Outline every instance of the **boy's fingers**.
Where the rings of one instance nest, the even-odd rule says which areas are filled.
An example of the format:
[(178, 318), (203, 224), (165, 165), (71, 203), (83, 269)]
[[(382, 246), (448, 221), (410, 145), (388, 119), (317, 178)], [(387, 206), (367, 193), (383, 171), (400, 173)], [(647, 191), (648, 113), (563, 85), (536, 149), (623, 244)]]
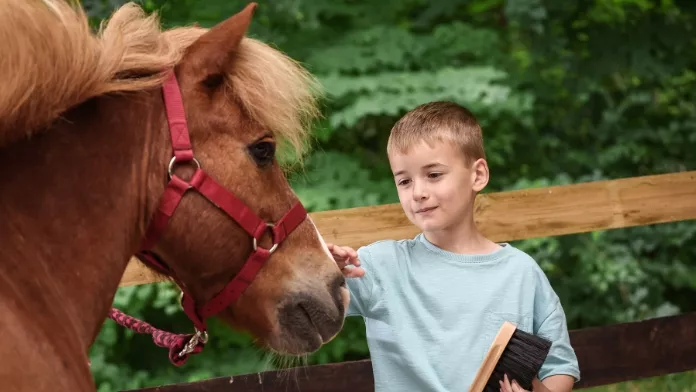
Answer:
[(345, 247), (337, 246), (327, 242), (327, 246), (332, 256), (341, 269), (348, 265), (360, 266), (360, 262), (358, 258), (357, 252), (353, 249), (349, 247)]
[(515, 392), (530, 392), (528, 391), (527, 391), (519, 385), (516, 381), (517, 380), (513, 380), (511, 385), (512, 387), (512, 391)]
[(345, 277), (351, 278), (355, 278), (364, 276), (365, 272), (366, 271), (362, 268), (358, 267), (345, 267), (347, 268), (342, 268), (342, 272)]
[(341, 247), (334, 247), (334, 248), (332, 253), (337, 256), (344, 257), (344, 259), (347, 255), (345, 249), (344, 249)]
[(355, 256), (351, 255), (349, 253), (345, 255), (343, 260), (345, 263), (357, 266), (361, 265), (360, 264), (359, 259)]
[(348, 277), (351, 278), (359, 278), (364, 276), (365, 275), (365, 271), (361, 269), (359, 270), (355, 270), (350, 273)]
[(334, 256), (334, 259), (336, 263), (340, 269), (344, 269), (346, 266), (351, 265), (350, 260), (346, 258), (342, 257)]
[(500, 381), (501, 387), (501, 391), (506, 392), (512, 392), (512, 387), (509, 380), (506, 373), (505, 375), (504, 373), (504, 377), (502, 381)]

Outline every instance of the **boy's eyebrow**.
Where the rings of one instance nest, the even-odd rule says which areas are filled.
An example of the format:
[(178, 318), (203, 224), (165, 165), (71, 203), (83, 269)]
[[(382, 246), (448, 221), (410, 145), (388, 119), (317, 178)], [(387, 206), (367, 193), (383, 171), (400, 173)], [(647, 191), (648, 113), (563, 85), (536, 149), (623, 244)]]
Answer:
[[(423, 166), (422, 169), (429, 169), (440, 166), (446, 166), (438, 162), (434, 162)], [(401, 170), (396, 172), (392, 175), (395, 177), (405, 173), (405, 170)]]
[(434, 162), (427, 165), (423, 166), (423, 169), (428, 169), (439, 166), (446, 166), (438, 162)]

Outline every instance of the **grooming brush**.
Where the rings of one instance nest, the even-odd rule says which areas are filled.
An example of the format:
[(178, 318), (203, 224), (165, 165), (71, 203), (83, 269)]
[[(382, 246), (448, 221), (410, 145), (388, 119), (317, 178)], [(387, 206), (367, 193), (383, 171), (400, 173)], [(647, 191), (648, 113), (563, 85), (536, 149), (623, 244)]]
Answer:
[(491, 392), (500, 390), (499, 381), (503, 380), (506, 373), (510, 381), (515, 380), (523, 389), (532, 391), (532, 382), (537, 375), (549, 352), (552, 343), (548, 340), (520, 330), (513, 324), (506, 321), (499, 330), (482, 363), (470, 387), (468, 392)]

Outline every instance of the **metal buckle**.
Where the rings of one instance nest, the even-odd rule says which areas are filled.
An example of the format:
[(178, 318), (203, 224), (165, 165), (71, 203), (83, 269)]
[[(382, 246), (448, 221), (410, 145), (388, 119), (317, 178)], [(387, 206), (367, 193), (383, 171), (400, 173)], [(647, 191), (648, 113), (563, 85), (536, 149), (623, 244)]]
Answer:
[[(277, 249), (277, 248), (279, 244), (275, 242), (275, 238), (274, 234), (273, 229), (275, 225), (271, 223), (266, 223), (266, 227), (270, 233), (273, 243), (272, 247), (267, 251), (271, 254)], [(252, 237), (252, 243), (253, 251), (256, 251), (258, 246), (256, 237)]]
[(196, 332), (186, 344), (182, 350), (178, 355), (180, 357), (187, 355), (194, 351), (199, 342), (206, 344), (208, 340), (208, 336), (207, 331), (202, 332), (196, 329)]

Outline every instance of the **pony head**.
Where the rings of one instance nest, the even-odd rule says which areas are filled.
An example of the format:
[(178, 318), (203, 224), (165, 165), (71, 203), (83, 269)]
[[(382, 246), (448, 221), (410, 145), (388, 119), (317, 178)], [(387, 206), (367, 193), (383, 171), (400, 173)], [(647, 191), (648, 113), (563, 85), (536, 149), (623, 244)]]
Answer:
[[(276, 223), (300, 202), (287, 181), (277, 153), (288, 146), (301, 156), (308, 139), (309, 122), (319, 114), (316, 103), (320, 91), (315, 80), (299, 64), (274, 48), (245, 36), (255, 8), (255, 3), (210, 29), (186, 26), (161, 31), (157, 18), (131, 3), (121, 6), (95, 34), (90, 30), (85, 13), (61, 0), (26, 1), (12, 0), (0, 11), (4, 31), (21, 31), (4, 42), (0, 71), (13, 76), (0, 91), (0, 148), (11, 148), (10, 144), (33, 134), (56, 132), (55, 123), (60, 121), (60, 134), (81, 140), (81, 152), (89, 148), (87, 139), (113, 142), (112, 148), (142, 149), (130, 164), (146, 181), (145, 191), (134, 196), (143, 215), (132, 231), (141, 238), (152, 223), (167, 184), (173, 141), (161, 86), (174, 75), (195, 160), (173, 163), (170, 174), (185, 181), (191, 180), (199, 168), (263, 222)], [(252, 332), (262, 344), (276, 351), (293, 354), (312, 352), (331, 339), (340, 331), (349, 298), (343, 277), (309, 217), (303, 218), (281, 243), (274, 247), (273, 230), (264, 230), (256, 241), (234, 218), (197, 192), (186, 192), (150, 250), (160, 258), (197, 307), (208, 303), (236, 276), (256, 247), (274, 250), (240, 296), (214, 314), (231, 325)], [(116, 174), (105, 172), (94, 174), (101, 181), (119, 181)]]

